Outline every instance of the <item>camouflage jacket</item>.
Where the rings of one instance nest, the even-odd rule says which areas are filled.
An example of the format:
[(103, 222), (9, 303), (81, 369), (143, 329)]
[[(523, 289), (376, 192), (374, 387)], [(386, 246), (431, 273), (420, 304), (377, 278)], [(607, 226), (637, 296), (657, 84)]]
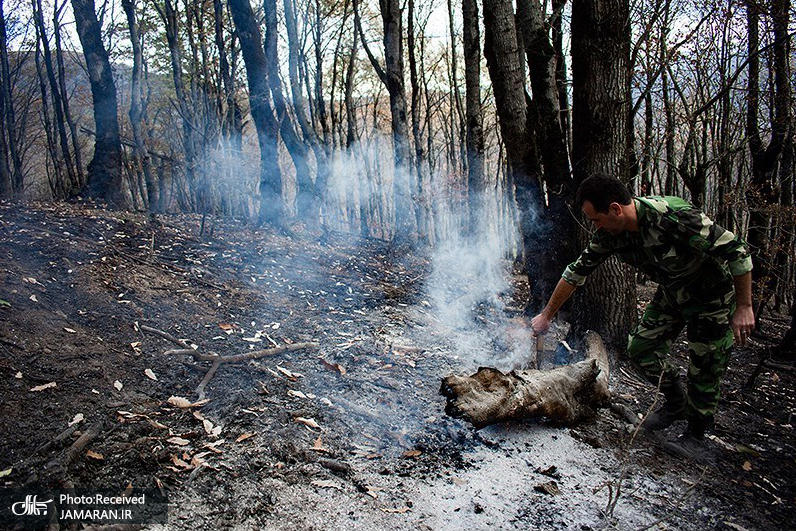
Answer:
[(752, 270), (752, 262), (747, 244), (738, 236), (717, 225), (702, 212), (679, 197), (648, 196), (634, 198), (638, 217), (638, 232), (625, 231), (617, 235), (613, 235), (602, 229), (595, 232), (588, 246), (581, 254), (578, 259), (567, 267), (562, 275), (564, 280), (579, 287), (595, 268), (614, 254), (621, 260), (640, 269), (658, 283), (672, 292), (697, 285), (704, 289), (729, 279), (729, 275), (737, 276)]

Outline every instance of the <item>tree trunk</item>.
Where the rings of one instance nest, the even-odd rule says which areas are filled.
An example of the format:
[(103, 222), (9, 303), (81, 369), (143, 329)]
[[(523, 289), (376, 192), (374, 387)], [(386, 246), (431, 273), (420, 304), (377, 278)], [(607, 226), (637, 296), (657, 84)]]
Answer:
[[(64, 106), (60, 89), (56, 76), (48, 41), (45, 27), (41, 0), (35, 0), (34, 9), (35, 23), (37, 27), (37, 32), (42, 45), (43, 58), (50, 90), (55, 117), (55, 124), (57, 129), (61, 153), (70, 185), (66, 195), (73, 196), (79, 191), (79, 184), (70, 149), (70, 144), (66, 129), (66, 120), (64, 112)], [(93, 11), (93, 0), (92, 1), (92, 13)]]
[(402, 13), (400, 0), (380, 0), (380, 9), (383, 25), (383, 39), (385, 58), (385, 68), (381, 67), (370, 51), (362, 29), (358, 5), (354, 0), (355, 19), (363, 45), (370, 61), (382, 82), (386, 87), (389, 95), (394, 158), (393, 190), (395, 218), (393, 238), (398, 241), (406, 241), (411, 239), (413, 211), (408, 168), (412, 160), (408, 136), (407, 105), (404, 81)]
[(67, 0), (59, 7), (56, 3), (56, 7), (53, 19), (54, 27), (54, 33), (59, 85), (64, 114), (70, 133), (74, 155), (75, 170), (78, 187), (81, 188), (85, 185), (85, 176), (83, 170), (82, 154), (78, 136), (78, 129), (69, 107), (69, 96), (67, 91), (65, 67), (61, 43), (60, 28), (60, 15), (61, 11), (66, 4)]
[(483, 160), (485, 148), (480, 88), (480, 35), (477, 0), (462, 0), (464, 57), (465, 67), (465, 97), (467, 172), (469, 221), (468, 225), (470, 233), (476, 233), (482, 224), (484, 193), (486, 189)]
[(542, 416), (563, 424), (571, 424), (594, 415), (597, 408), (607, 406), (610, 402), (608, 357), (603, 344), (598, 335), (592, 332), (585, 337), (586, 359), (573, 365), (560, 366), (548, 371), (534, 370), (511, 371), (507, 375), (494, 368), (481, 367), (473, 376), (449, 376), (443, 379), (440, 393), (447, 398), (446, 413), (451, 416), (464, 418), (478, 429), (501, 422), (523, 420)]
[(569, 206), (573, 191), (565, 134), (560, 121), (561, 111), (556, 79), (557, 56), (546, 27), (541, 5), (537, 0), (518, 0), (518, 22), (524, 36), (525, 51), (530, 69), (530, 78), (533, 97), (533, 110), (532, 119), (543, 166), (547, 192), (548, 206), (537, 228), (537, 239), (541, 242), (539, 260), (546, 265), (538, 274), (536, 296), (531, 298), (529, 306), (534, 312), (540, 310), (560, 278), (560, 272), (574, 259), (575, 235), (575, 226)]
[(308, 150), (306, 145), (296, 132), (287, 111), (288, 107), (282, 89), (279, 72), (279, 60), (277, 50), (277, 40), (278, 34), (277, 25), (276, 0), (265, 0), (263, 4), (265, 13), (266, 34), (264, 43), (269, 85), (273, 99), (276, 118), (280, 126), (281, 137), (293, 161), (296, 172), (297, 191), (296, 200), (296, 206), (298, 218), (313, 227), (317, 224), (319, 213), (319, 208), (307, 158)]
[(223, 31), (223, 5), (221, 0), (214, 0), (214, 18), (215, 40), (218, 52), (219, 70), (223, 84), (226, 106), (226, 114), (224, 124), (224, 131), (227, 137), (231, 139), (232, 145), (239, 152), (242, 148), (242, 112), (235, 94), (235, 86), (224, 42)]
[(274, 118), (269, 95), (267, 63), (262, 42), (262, 37), (250, 4), (248, 0), (230, 0), (229, 4), (240, 42), (247, 74), (251, 113), (257, 132), (260, 151), (260, 221), (269, 223), (280, 228), (284, 227), (284, 208), (281, 173), (279, 166), (277, 143), (278, 126)]
[(544, 296), (539, 278), (542, 265), (536, 258), (540, 242), (537, 238), (538, 216), (543, 209), (541, 181), (533, 140), (528, 132), (527, 110), (522, 54), (518, 44), (514, 13), (511, 0), (484, 0), (485, 45), (484, 51), (493, 88), (502, 139), (505, 145), (510, 180), (514, 183), (522, 238), (525, 269), (528, 276), (533, 300), (540, 300)]
[[(302, 94), (300, 76), (301, 59), (299, 55), (300, 42), (298, 36), (296, 27), (297, 23), (293, 0), (284, 0), (285, 18), (288, 40), (288, 68), (294, 113), (305, 140), (311, 147), (315, 156), (316, 164), (316, 180), (312, 189), (315, 195), (315, 208), (319, 207), (322, 202), (327, 185), (329, 172), (328, 161), (329, 155), (327, 146), (322, 145), (307, 115), (307, 105)], [(313, 221), (316, 225), (318, 221), (317, 211)]]
[(8, 173), (7, 191), (19, 195), (23, 190), (23, 170), (21, 152), (18, 143), (16, 117), (12, 93), (5, 16), (3, 10), (3, 0), (0, 0), (0, 88), (4, 105), (1, 119), (5, 125), (6, 141), (11, 164)]
[(183, 133), (183, 147), (185, 155), (185, 174), (190, 187), (194, 188), (195, 182), (196, 156), (195, 150), (194, 127), (192, 121), (193, 111), (191, 110), (192, 104), (185, 93), (182, 72), (182, 55), (180, 48), (178, 21), (178, 15), (171, 0), (165, 0), (163, 11), (155, 4), (159, 14), (165, 25), (167, 42), (170, 54), (172, 75), (178, 107), (180, 111)]
[(134, 150), (135, 157), (143, 172), (146, 185), (147, 202), (150, 211), (156, 212), (159, 203), (157, 182), (155, 182), (148, 150), (145, 143), (142, 128), (143, 110), (141, 102), (142, 98), (142, 91), (141, 80), (143, 72), (143, 55), (138, 25), (135, 14), (135, 8), (133, 0), (122, 0), (122, 5), (127, 18), (133, 55), (133, 65), (131, 87), (131, 99), (129, 115), (135, 145)]
[[(630, 51), (629, 10), (627, 0), (573, 0), (572, 11), (573, 131), (573, 172), (576, 186), (591, 174), (600, 172), (616, 177), (627, 183), (630, 170), (627, 139), (630, 104), (630, 82), (629, 59)], [(636, 319), (636, 289), (631, 269), (613, 258), (591, 275), (586, 285), (576, 293), (572, 335), (576, 336), (587, 330), (596, 330), (610, 346), (625, 347), (628, 334)], [(581, 232), (580, 243), (585, 245), (589, 235)]]
[(108, 54), (102, 42), (100, 28), (94, 9), (94, 0), (72, 0), (72, 4), (78, 33), (82, 46), (88, 70), (92, 94), (96, 134), (93, 158), (88, 166), (88, 189), (91, 196), (106, 200), (109, 204), (122, 208), (129, 208), (129, 202), (123, 189), (122, 168), (122, 154), (117, 111), (117, 96)]
[(749, 56), (747, 92), (748, 96), (746, 131), (749, 144), (752, 164), (752, 177), (746, 192), (747, 203), (755, 206), (750, 210), (749, 219), (748, 241), (752, 249), (754, 263), (753, 276), (756, 304), (756, 315), (760, 313), (773, 293), (776, 276), (773, 271), (769, 235), (771, 220), (770, 207), (775, 204), (776, 173), (791, 122), (790, 114), (791, 98), (788, 64), (788, 32), (790, 5), (789, 0), (771, 0), (771, 17), (774, 29), (773, 62), (774, 88), (773, 100), (774, 112), (770, 125), (771, 139), (767, 146), (762, 143), (759, 124), (759, 100), (760, 68), (758, 52), (759, 42), (759, 17), (764, 5), (754, 0), (747, 0), (748, 52)]
[(429, 238), (427, 222), (428, 216), (423, 177), (423, 164), (425, 157), (421, 132), (420, 111), (420, 97), (421, 97), (416, 56), (415, 41), (414, 6), (414, 0), (409, 0), (408, 7), (408, 34), (407, 41), (410, 72), (411, 96), (411, 111), (412, 133), (414, 149), (414, 175), (417, 183), (414, 191), (416, 195), (415, 208), (415, 217), (418, 230), (419, 239), (424, 242), (428, 242)]

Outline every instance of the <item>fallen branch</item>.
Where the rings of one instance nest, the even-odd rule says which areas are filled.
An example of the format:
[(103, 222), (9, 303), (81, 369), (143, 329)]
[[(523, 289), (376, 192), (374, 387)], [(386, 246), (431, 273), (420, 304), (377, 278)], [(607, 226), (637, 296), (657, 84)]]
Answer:
[(507, 374), (493, 368), (482, 367), (472, 376), (449, 376), (443, 379), (440, 393), (447, 398), (446, 414), (456, 417), (462, 417), (478, 428), (504, 421), (513, 421), (543, 416), (561, 423), (570, 424), (594, 414), (595, 408), (608, 406), (610, 399), (610, 392), (608, 388), (609, 367), (607, 354), (599, 335), (590, 331), (586, 337), (586, 360), (547, 371), (533, 370), (512, 371)]
[(199, 399), (204, 399), (204, 392), (207, 385), (212, 379), (221, 365), (228, 363), (234, 363), (300, 350), (309, 350), (318, 348), (319, 344), (315, 342), (296, 343), (273, 348), (254, 351), (242, 354), (222, 356), (212, 353), (203, 353), (192, 347), (186, 342), (164, 331), (141, 324), (140, 330), (161, 337), (182, 348), (166, 350), (164, 355), (172, 355), (191, 356), (196, 361), (205, 361), (213, 363), (196, 389)]

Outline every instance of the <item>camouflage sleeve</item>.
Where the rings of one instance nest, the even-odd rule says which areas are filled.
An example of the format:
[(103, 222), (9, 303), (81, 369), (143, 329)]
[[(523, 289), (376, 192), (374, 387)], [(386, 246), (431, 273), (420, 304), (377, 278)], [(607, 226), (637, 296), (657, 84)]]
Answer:
[(582, 286), (585, 282), (587, 276), (596, 268), (613, 254), (614, 250), (603, 241), (598, 231), (592, 238), (588, 246), (573, 263), (569, 264), (565, 269), (562, 275), (563, 280), (575, 286)]
[(688, 245), (727, 264), (732, 275), (736, 277), (752, 270), (752, 262), (748, 244), (740, 237), (716, 224), (697, 208), (689, 208), (670, 212), (667, 216), (672, 234), (688, 243)]

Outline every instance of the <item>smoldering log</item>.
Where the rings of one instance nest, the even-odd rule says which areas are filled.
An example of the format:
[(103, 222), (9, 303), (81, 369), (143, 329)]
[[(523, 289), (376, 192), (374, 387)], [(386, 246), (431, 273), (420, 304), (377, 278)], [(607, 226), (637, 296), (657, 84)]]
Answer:
[(541, 417), (545, 417), (562, 424), (571, 424), (593, 415), (597, 408), (608, 406), (610, 401), (608, 356), (600, 336), (592, 331), (585, 336), (586, 359), (580, 362), (547, 370), (524, 370), (512, 371), (506, 374), (494, 368), (480, 367), (476, 373), (470, 376), (450, 375), (443, 379), (440, 393), (447, 398), (446, 413), (451, 416), (465, 419), (478, 429), (495, 423)]

